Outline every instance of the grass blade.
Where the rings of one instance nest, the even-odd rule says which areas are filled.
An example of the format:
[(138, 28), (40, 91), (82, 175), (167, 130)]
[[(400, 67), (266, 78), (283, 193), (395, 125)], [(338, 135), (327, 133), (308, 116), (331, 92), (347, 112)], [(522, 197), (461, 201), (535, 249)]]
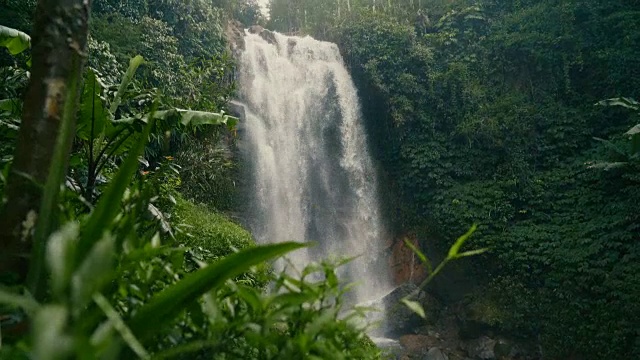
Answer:
[(427, 268), (429, 274), (433, 272), (433, 268), (431, 263), (423, 252), (421, 251), (408, 240), (405, 237), (404, 242), (407, 247), (413, 251), (413, 252), (421, 261)]
[(460, 249), (464, 244), (477, 229), (477, 225), (475, 223), (465, 234), (459, 237), (456, 241), (451, 247), (447, 256), (451, 259), (456, 258), (458, 255)]
[(149, 359), (151, 358), (149, 354), (127, 326), (126, 325), (116, 310), (111, 305), (107, 299), (101, 293), (94, 293), (93, 298), (94, 302), (98, 305), (108, 318), (112, 325), (118, 332), (130, 348), (142, 359)]
[(418, 302), (409, 300), (405, 298), (400, 301), (411, 310), (425, 320), (426, 316), (424, 309)]

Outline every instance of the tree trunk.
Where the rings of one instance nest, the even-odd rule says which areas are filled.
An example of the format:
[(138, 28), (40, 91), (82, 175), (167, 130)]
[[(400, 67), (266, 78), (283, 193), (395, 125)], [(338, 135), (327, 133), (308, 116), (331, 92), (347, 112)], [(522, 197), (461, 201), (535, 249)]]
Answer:
[[(39, 0), (34, 27), (31, 78), (25, 97), (21, 124), (12, 166), (5, 192), (6, 202), (0, 212), (0, 274), (6, 272), (16, 273), (24, 279), (28, 269), (36, 222), (54, 222), (50, 212), (44, 212), (46, 206), (54, 210), (56, 205), (55, 198), (66, 171), (68, 154), (70, 152), (84, 61), (86, 56), (86, 45), (91, 0)], [(53, 196), (48, 205), (43, 202), (44, 188), (48, 181), (58, 181), (48, 195)], [(41, 213), (48, 214), (46, 219)]]

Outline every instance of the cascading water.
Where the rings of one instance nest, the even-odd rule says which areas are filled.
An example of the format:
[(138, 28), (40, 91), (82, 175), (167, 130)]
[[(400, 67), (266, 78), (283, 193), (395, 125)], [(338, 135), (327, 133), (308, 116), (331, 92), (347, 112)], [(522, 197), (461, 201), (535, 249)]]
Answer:
[(251, 179), (249, 225), (259, 242), (302, 241), (316, 242), (317, 246), (294, 253), (289, 257), (298, 270), (313, 261), (329, 258), (361, 256), (345, 268), (345, 280), (360, 283), (355, 288), (355, 300), (359, 302), (374, 298), (389, 289), (387, 260), (382, 256), (384, 231), (380, 216), (375, 172), (368, 150), (356, 89), (335, 44), (315, 40), (310, 37), (290, 37), (276, 33), (270, 33), (269, 42), (259, 35), (246, 33), (245, 48), (241, 55), (239, 80), (241, 99), (245, 106), (245, 133), (241, 142), (250, 170)]

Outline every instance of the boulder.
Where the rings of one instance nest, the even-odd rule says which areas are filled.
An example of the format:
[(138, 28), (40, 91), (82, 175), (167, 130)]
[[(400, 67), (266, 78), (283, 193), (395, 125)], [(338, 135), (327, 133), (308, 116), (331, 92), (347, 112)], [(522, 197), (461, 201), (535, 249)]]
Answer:
[(507, 358), (518, 353), (516, 352), (518, 351), (514, 351), (514, 347), (512, 343), (505, 339), (501, 338), (496, 340), (496, 343), (494, 347), (494, 352), (497, 359), (502, 359)]
[(448, 356), (441, 350), (437, 347), (433, 347), (428, 351), (424, 357), (422, 357), (422, 360), (449, 360)]
[(483, 336), (477, 339), (472, 340), (467, 343), (467, 351), (468, 355), (474, 359), (481, 360), (496, 360), (495, 348), (497, 341), (486, 336)]
[[(435, 322), (442, 310), (442, 304), (434, 297), (423, 291), (418, 291), (418, 286), (408, 283), (400, 286), (383, 298), (378, 306), (385, 309), (385, 318), (382, 322), (382, 326), (385, 336), (395, 338), (408, 334), (418, 333), (421, 327)], [(422, 318), (400, 301), (409, 294), (413, 294), (410, 300), (418, 302), (423, 308), (425, 312), (425, 319)]]
[[(381, 299), (374, 306), (386, 309), (383, 317), (380, 331), (386, 337), (397, 338), (405, 334), (414, 333), (416, 329), (424, 324), (425, 320), (399, 301), (408, 295), (413, 293), (418, 290), (417, 286), (413, 284), (403, 284)], [(422, 304), (427, 303), (428, 296), (423, 292), (419, 292), (416, 296), (412, 297), (412, 301), (417, 301)]]
[(254, 34), (259, 34), (263, 31), (265, 30), (262, 26), (258, 25), (253, 25), (249, 27), (248, 32)]
[(426, 354), (430, 348), (437, 346), (440, 342), (440, 340), (433, 336), (425, 335), (405, 335), (401, 336), (399, 340), (400, 344), (405, 350), (407, 352), (411, 354)]
[(266, 41), (271, 44), (276, 45), (277, 45), (277, 39), (275, 35), (273, 32), (263, 28), (263, 27), (258, 25), (254, 25), (249, 28), (249, 33), (256, 34), (263, 38)]

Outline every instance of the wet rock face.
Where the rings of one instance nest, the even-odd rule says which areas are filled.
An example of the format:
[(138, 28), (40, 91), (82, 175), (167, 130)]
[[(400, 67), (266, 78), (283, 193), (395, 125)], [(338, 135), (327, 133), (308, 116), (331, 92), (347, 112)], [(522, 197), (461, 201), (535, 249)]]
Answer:
[(420, 327), (433, 320), (442, 307), (437, 300), (423, 291), (419, 291), (416, 295), (412, 296), (411, 300), (420, 303), (425, 311), (426, 320), (422, 318), (401, 302), (403, 298), (417, 291), (418, 287), (414, 284), (408, 283), (400, 286), (382, 299), (378, 304), (373, 305), (379, 307), (386, 309), (385, 317), (380, 328), (381, 335), (392, 338), (398, 338), (403, 335), (414, 333)]
[(426, 278), (426, 268), (421, 262), (410, 248), (404, 242), (405, 239), (417, 248), (419, 248), (418, 239), (414, 236), (409, 236), (400, 238), (393, 242), (391, 249), (392, 255), (390, 259), (390, 263), (392, 278), (394, 284), (400, 284), (409, 283), (418, 284)]
[(244, 32), (243, 27), (241, 23), (237, 21), (229, 21), (225, 30), (225, 35), (228, 41), (231, 53), (237, 55), (240, 51), (244, 50), (245, 45), (244, 40)]
[(383, 323), (383, 327), (384, 335), (388, 337), (398, 337), (404, 334), (409, 333), (415, 328), (421, 325), (421, 318), (415, 313), (403, 304), (401, 303), (400, 300), (418, 288), (412, 284), (406, 284), (397, 288), (382, 300), (382, 305), (386, 311), (386, 318)]
[(249, 33), (256, 34), (263, 38), (266, 41), (271, 44), (276, 45), (277, 45), (277, 40), (275, 34), (271, 31), (266, 29), (261, 26), (257, 25), (254, 25), (249, 28)]

